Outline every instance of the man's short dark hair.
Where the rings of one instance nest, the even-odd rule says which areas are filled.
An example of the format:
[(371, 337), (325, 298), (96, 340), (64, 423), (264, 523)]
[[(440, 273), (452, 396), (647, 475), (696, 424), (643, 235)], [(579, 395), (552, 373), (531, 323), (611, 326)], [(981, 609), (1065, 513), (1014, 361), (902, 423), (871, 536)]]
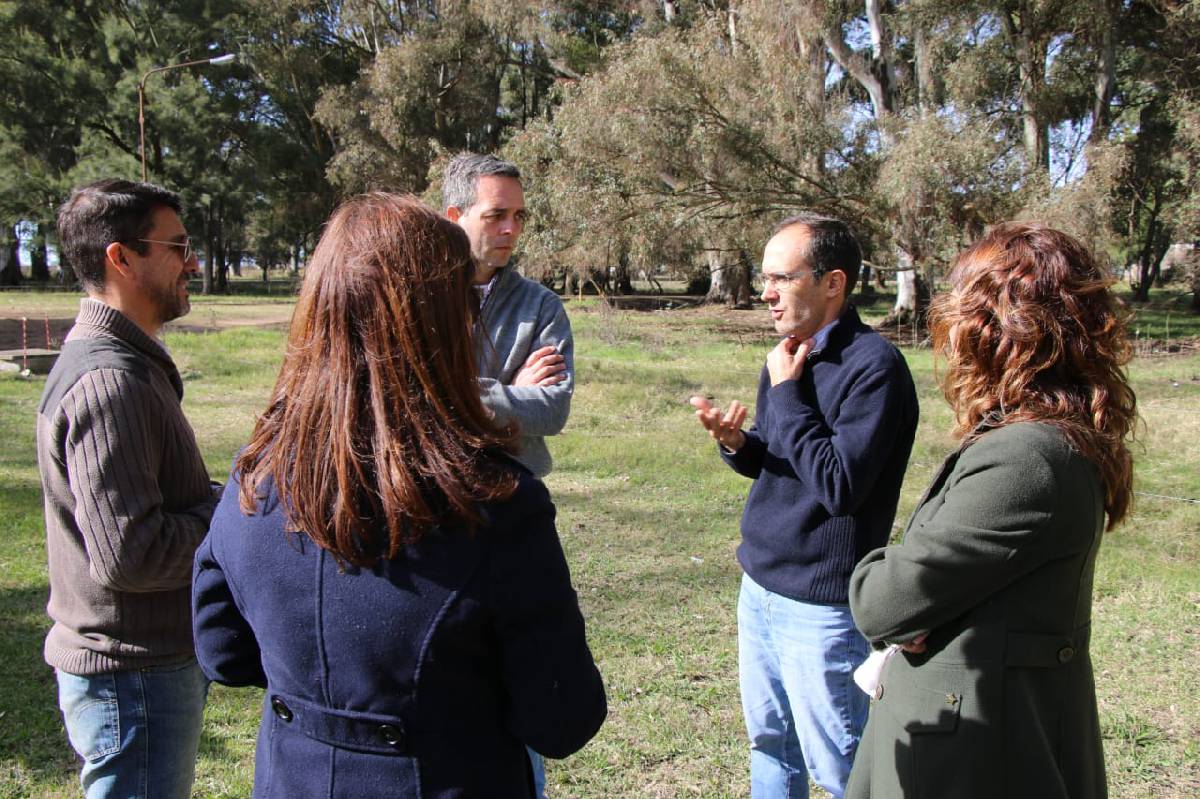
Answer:
[(478, 178), (486, 176), (495, 176), (508, 177), (520, 180), (521, 176), (519, 169), (515, 164), (499, 159), (492, 155), (461, 152), (454, 156), (444, 170), (442, 189), (442, 209), (454, 206), (465, 212), (475, 203)]
[(855, 288), (861, 271), (862, 257), (860, 246), (849, 226), (839, 220), (811, 213), (800, 213), (782, 220), (773, 231), (773, 236), (792, 226), (801, 225), (809, 231), (808, 250), (804, 257), (812, 271), (815, 280), (820, 280), (828, 271), (841, 270), (846, 275), (847, 283), (844, 295), (848, 297)]
[(177, 194), (152, 184), (110, 178), (76, 188), (60, 208), (57, 222), (61, 259), (72, 268), (83, 287), (89, 290), (103, 290), (105, 279), (106, 248), (113, 242), (119, 242), (142, 254), (146, 253), (146, 244), (138, 240), (147, 235), (153, 225), (153, 213), (163, 206), (181, 214), (182, 206)]

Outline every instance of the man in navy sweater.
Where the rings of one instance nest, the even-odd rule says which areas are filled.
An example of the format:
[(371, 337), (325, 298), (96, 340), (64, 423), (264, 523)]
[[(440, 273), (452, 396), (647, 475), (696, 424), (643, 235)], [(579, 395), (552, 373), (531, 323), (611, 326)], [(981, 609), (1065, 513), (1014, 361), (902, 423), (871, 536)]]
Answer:
[(861, 251), (850, 229), (841, 221), (805, 214), (782, 221), (765, 247), (762, 265), (763, 298), (782, 341), (769, 353), (760, 381), (754, 425), (743, 431), (746, 407), (734, 400), (725, 413), (701, 396), (691, 398), (698, 420), (719, 443), (721, 456), (735, 471), (753, 480), (743, 515), (738, 558), (745, 572), (738, 604), (739, 676), (744, 715), (751, 742), (752, 799), (808, 796), (808, 776), (838, 799), (842, 797), (867, 714), (868, 697), (853, 684), (852, 672), (867, 656), (868, 644), (855, 628), (848, 605), (848, 582), (853, 567), (868, 551), (887, 543), (917, 423), (918, 407), (911, 375), (900, 352), (860, 320), (848, 297), (860, 273)]

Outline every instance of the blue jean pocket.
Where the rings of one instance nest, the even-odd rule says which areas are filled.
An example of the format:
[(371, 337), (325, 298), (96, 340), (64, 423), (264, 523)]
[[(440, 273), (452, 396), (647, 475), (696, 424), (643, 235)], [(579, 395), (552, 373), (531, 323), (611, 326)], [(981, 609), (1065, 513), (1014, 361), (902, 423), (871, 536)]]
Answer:
[(59, 689), (59, 703), (71, 745), (80, 756), (93, 763), (120, 750), (120, 730), (119, 711), (115, 674), (103, 674), (87, 677), (69, 674), (61, 671), (57, 673)]

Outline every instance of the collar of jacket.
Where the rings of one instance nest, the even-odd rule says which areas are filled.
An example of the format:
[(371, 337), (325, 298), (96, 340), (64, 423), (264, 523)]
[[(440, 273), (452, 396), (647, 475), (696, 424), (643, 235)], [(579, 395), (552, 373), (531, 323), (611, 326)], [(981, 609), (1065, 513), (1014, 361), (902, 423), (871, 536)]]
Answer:
[(139, 352), (163, 369), (181, 399), (183, 395), (183, 385), (178, 370), (164, 344), (147, 334), (135, 323), (119, 311), (94, 298), (86, 297), (81, 300), (79, 313), (74, 326), (68, 335), (67, 340), (109, 337), (118, 339)]
[(840, 346), (851, 337), (858, 328), (862, 327), (862, 323), (853, 304), (848, 302), (839, 315), (835, 320), (817, 333), (813, 350), (809, 353), (808, 358), (818, 357), (831, 346), (831, 341)]
[(488, 310), (503, 303), (503, 297), (511, 292), (520, 276), (512, 266), (505, 266), (498, 269), (494, 278), (495, 284), (480, 309), (480, 315), (481, 319)]

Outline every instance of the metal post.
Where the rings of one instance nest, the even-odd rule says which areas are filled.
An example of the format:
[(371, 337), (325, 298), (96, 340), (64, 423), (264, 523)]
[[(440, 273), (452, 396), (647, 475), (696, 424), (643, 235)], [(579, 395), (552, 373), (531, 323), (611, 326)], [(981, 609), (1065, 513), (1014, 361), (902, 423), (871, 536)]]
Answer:
[(230, 63), (237, 57), (231, 53), (211, 58), (194, 60), (150, 69), (142, 75), (138, 88), (139, 112), (139, 147), (142, 169), (142, 182), (146, 182), (148, 178), (147, 165), (145, 149), (145, 127), (144, 123), (145, 89), (146, 81), (150, 75), (168, 70), (205, 64), (210, 65), (218, 65)]
[(147, 182), (147, 168), (145, 150), (144, 104), (144, 91), (145, 81), (149, 74), (148, 72), (142, 78), (139, 84), (138, 91), (139, 115), (138, 113), (139, 129), (139, 149), (142, 168), (142, 183)]

